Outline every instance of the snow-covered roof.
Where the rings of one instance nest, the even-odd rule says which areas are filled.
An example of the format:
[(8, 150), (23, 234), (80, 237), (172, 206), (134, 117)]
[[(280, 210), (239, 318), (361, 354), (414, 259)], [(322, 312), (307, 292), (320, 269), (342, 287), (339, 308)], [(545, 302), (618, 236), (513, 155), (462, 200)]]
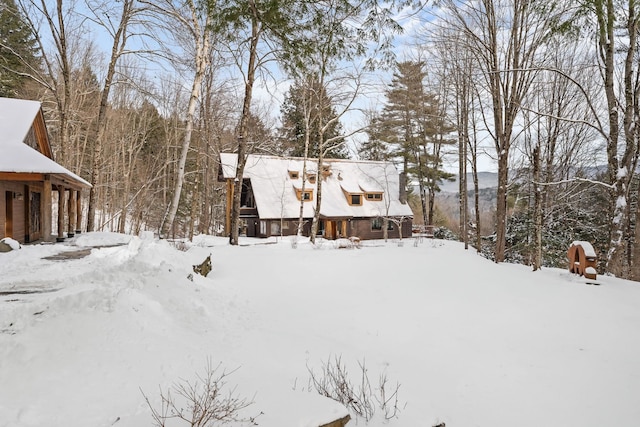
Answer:
[[(331, 174), (325, 177), (320, 173), (315, 183), (305, 182), (305, 189), (313, 191), (312, 200), (304, 203), (303, 215), (307, 218), (313, 216), (316, 203), (318, 181), (322, 180), (322, 191), (321, 216), (339, 218), (391, 216), (414, 216), (408, 204), (404, 204), (399, 201), (399, 173), (391, 162), (360, 161), (336, 159), (325, 159), (325, 163), (330, 165)], [(251, 155), (247, 159), (243, 177), (250, 179), (259, 216), (264, 219), (287, 218), (295, 218), (299, 216), (300, 202), (296, 195), (296, 189), (300, 190), (302, 186), (304, 160), (300, 158), (285, 158), (273, 156)], [(234, 179), (237, 165), (237, 155), (230, 153), (220, 153), (222, 174), (225, 179)], [(349, 204), (347, 194), (362, 194), (362, 205), (354, 206)], [(364, 196), (368, 192), (383, 193), (381, 200), (369, 200)], [(317, 168), (317, 159), (307, 159), (307, 170), (315, 172)], [(289, 171), (300, 171), (299, 176), (296, 180), (290, 177)]]
[(41, 106), (40, 102), (36, 101), (7, 98), (0, 97), (0, 142), (4, 143), (9, 142), (18, 142), (22, 143), (25, 139)]
[(40, 103), (36, 101), (6, 98), (0, 97), (0, 172), (19, 173), (36, 173), (57, 175), (86, 187), (91, 187), (90, 183), (57, 163), (45, 155), (25, 144), (25, 140), (40, 110)]

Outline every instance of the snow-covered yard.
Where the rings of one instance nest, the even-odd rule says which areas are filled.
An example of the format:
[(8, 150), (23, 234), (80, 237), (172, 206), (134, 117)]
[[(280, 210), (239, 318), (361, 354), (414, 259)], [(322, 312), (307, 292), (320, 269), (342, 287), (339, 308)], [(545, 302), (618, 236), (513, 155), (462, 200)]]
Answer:
[[(314, 427), (343, 415), (342, 405), (308, 391), (309, 367), (318, 372), (323, 362), (338, 355), (358, 381), (358, 363), (365, 361), (374, 387), (380, 373), (386, 373), (391, 383), (399, 383), (400, 415), (386, 424), (380, 412), (369, 426), (427, 427), (444, 422), (448, 427), (635, 426), (640, 422), (640, 284), (599, 275), (596, 287), (564, 270), (548, 269), (534, 273), (524, 266), (491, 263), (456, 243), (427, 239), (415, 247), (409, 239), (402, 248), (394, 242), (366, 241), (361, 249), (335, 249), (331, 241), (315, 249), (305, 242), (294, 249), (288, 240), (266, 245), (264, 240), (245, 240), (246, 246), (230, 247), (224, 239), (201, 236), (184, 252), (164, 241), (113, 234), (87, 233), (61, 245), (34, 245), (0, 255), (0, 426), (151, 426), (151, 413), (142, 393), (159, 406), (160, 392), (181, 379), (191, 380), (204, 370), (208, 360), (232, 371), (227, 385), (255, 403), (244, 411), (263, 427)], [(83, 259), (54, 260), (45, 257), (90, 246), (113, 246), (94, 249)], [(186, 276), (211, 252), (214, 268), (207, 278), (195, 274), (191, 282)], [(365, 425), (354, 419), (349, 425)]]

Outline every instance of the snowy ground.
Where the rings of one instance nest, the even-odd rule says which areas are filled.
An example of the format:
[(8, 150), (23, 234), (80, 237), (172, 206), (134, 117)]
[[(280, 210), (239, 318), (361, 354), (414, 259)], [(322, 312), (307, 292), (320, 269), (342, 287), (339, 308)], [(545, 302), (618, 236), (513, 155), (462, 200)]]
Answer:
[[(294, 249), (288, 240), (266, 245), (264, 240), (244, 240), (247, 246), (229, 247), (224, 239), (200, 237), (184, 252), (164, 241), (113, 234), (88, 233), (64, 244), (30, 246), (0, 255), (0, 426), (151, 426), (152, 419), (141, 389), (155, 406), (160, 404), (159, 386), (165, 389), (181, 379), (194, 380), (210, 360), (234, 372), (228, 379), (229, 386), (255, 402), (246, 411), (262, 427), (313, 427), (344, 415), (341, 405), (308, 391), (308, 367), (318, 370), (329, 357), (340, 356), (357, 382), (358, 362), (365, 361), (372, 384), (383, 371), (392, 383), (398, 382), (402, 413), (386, 424), (379, 413), (370, 426), (428, 427), (443, 422), (449, 427), (636, 426), (640, 419), (640, 293), (639, 283), (599, 276), (600, 286), (593, 286), (563, 270), (549, 269), (534, 273), (524, 266), (491, 263), (451, 242), (426, 240), (416, 246), (408, 239), (402, 247), (393, 242), (365, 242), (362, 249), (336, 249), (331, 241), (314, 250), (306, 241)], [(193, 264), (199, 263), (211, 252), (214, 268), (207, 278), (195, 275), (193, 282), (187, 279)], [(82, 259), (48, 260), (44, 257), (92, 246), (113, 246), (98, 248)], [(353, 419), (349, 425), (366, 425)]]

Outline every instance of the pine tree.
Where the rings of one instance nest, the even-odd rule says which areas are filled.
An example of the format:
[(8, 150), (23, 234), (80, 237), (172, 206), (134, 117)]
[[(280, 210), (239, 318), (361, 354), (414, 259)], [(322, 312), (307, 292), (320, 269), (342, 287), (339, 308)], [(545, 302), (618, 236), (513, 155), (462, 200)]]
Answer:
[[(281, 109), (283, 125), (280, 130), (281, 148), (281, 154), (296, 157), (303, 157), (305, 149), (304, 145), (306, 128), (304, 105), (312, 105), (308, 115), (310, 122), (310, 128), (308, 158), (319, 158), (320, 124), (317, 119), (319, 115), (321, 105), (325, 124), (337, 116), (324, 87), (323, 89), (314, 78), (309, 78), (303, 81), (297, 80), (289, 89)], [(334, 143), (325, 156), (329, 158), (348, 158), (348, 153), (344, 144)], [(341, 122), (337, 121), (330, 125), (324, 135), (324, 141), (341, 135), (342, 129)], [(312, 99), (304, 99), (308, 94)]]
[(0, 55), (0, 97), (14, 97), (19, 96), (19, 91), (30, 78), (26, 75), (31, 74), (31, 68), (37, 68), (39, 61), (38, 48), (35, 40), (24, 20), (17, 8), (14, 0), (0, 0)]
[(389, 159), (388, 145), (383, 138), (384, 133), (383, 124), (379, 115), (374, 115), (370, 120), (366, 131), (368, 139), (359, 146), (358, 151), (359, 157), (364, 160), (383, 161)]
[[(445, 125), (445, 121), (439, 111), (439, 101), (436, 95), (427, 91), (424, 84), (426, 77), (425, 63), (412, 61), (398, 63), (391, 83), (386, 93), (387, 101), (382, 113), (380, 127), (382, 140), (386, 141), (392, 146), (391, 155), (402, 159), (405, 172), (418, 182), (423, 217), (426, 222), (431, 224), (433, 220), (435, 193), (439, 191), (439, 182), (443, 179), (448, 179), (452, 176), (442, 170), (442, 157), (440, 152), (443, 145), (453, 142), (445, 137), (454, 129)], [(427, 200), (427, 189), (430, 195)]]

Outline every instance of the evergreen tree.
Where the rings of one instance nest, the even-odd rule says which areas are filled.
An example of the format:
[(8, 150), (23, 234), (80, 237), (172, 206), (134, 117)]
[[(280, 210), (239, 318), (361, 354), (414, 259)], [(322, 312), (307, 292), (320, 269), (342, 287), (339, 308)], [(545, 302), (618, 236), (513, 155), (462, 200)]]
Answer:
[[(435, 193), (440, 191), (439, 182), (443, 179), (449, 179), (451, 175), (442, 170), (442, 159), (440, 151), (443, 145), (452, 142), (445, 137), (454, 129), (445, 125), (445, 121), (440, 112), (439, 101), (436, 95), (425, 90), (424, 81), (426, 77), (425, 63), (412, 61), (397, 63), (391, 83), (386, 93), (387, 101), (382, 113), (380, 128), (381, 132), (381, 139), (392, 145), (391, 155), (402, 159), (405, 172), (418, 182), (423, 216), (425, 222), (431, 224), (433, 220)], [(427, 189), (429, 194), (427, 201)]]
[[(296, 157), (304, 157), (305, 134), (307, 127), (305, 123), (305, 116), (309, 121), (309, 144), (308, 157), (313, 158), (319, 157), (320, 125), (318, 118), (321, 112), (325, 124), (337, 116), (324, 87), (320, 86), (316, 79), (308, 78), (304, 80), (298, 80), (291, 86), (281, 107), (282, 119), (282, 126), (280, 130), (281, 150), (280, 154)], [(334, 143), (325, 156), (329, 158), (348, 158), (348, 153), (345, 144)], [(342, 129), (341, 122), (337, 121), (331, 124), (324, 134), (324, 141), (342, 135)], [(306, 105), (310, 105), (309, 111), (305, 111)]]
[(358, 151), (359, 157), (364, 160), (383, 161), (389, 158), (388, 145), (383, 139), (384, 131), (382, 122), (379, 115), (375, 115), (370, 120), (366, 131), (368, 139), (358, 147)]
[(31, 68), (37, 68), (39, 61), (37, 43), (17, 8), (14, 0), (0, 0), (0, 55), (0, 97), (18, 97), (20, 90), (28, 79), (27, 75), (31, 73)]

